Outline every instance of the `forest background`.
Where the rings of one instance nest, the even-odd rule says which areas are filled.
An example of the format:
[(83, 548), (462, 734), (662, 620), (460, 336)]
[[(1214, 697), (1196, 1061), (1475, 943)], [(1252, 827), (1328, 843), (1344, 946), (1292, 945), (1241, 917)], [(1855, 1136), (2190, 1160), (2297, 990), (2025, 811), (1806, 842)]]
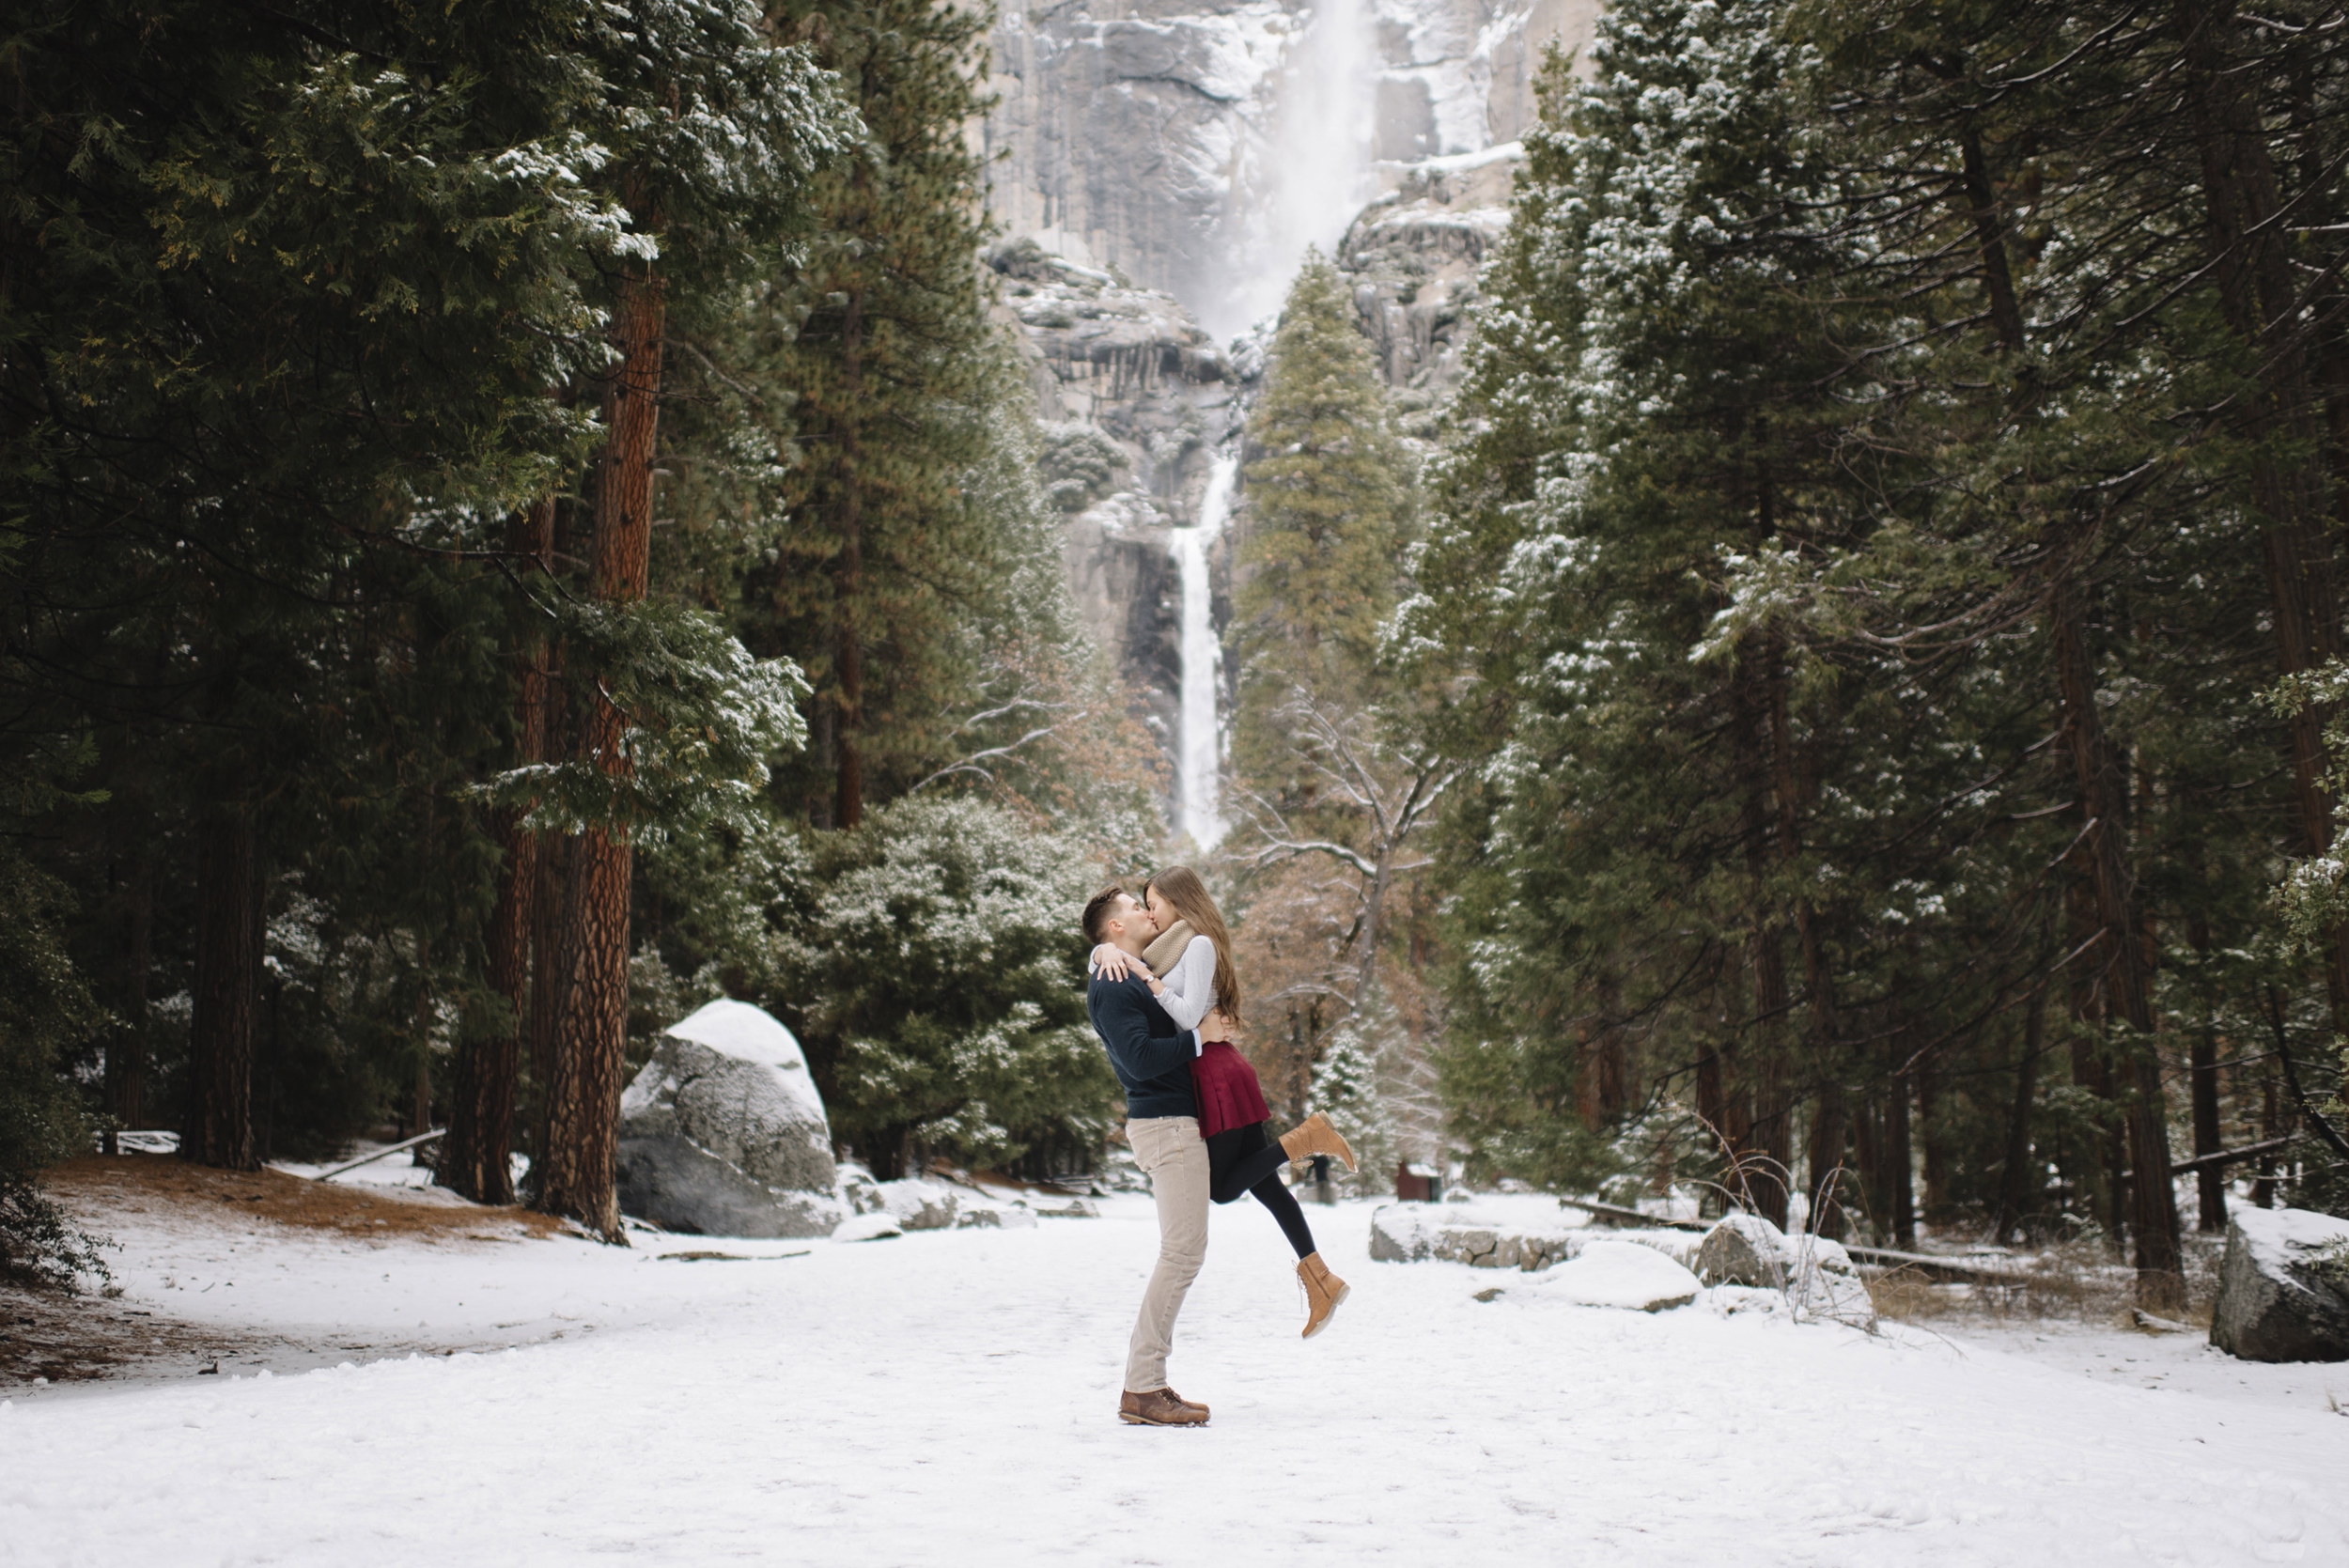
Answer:
[[(1310, 256), (1282, 316), (1250, 416), (1230, 655), (1234, 829), (1210, 869), (1238, 919), (1251, 1046), (1279, 1112), (1329, 1109), (1372, 1153), (1628, 1202), (1681, 1185), (1833, 1234), (2084, 1237), (2128, 1249), (2149, 1306), (2180, 1298), (2184, 1222), (2223, 1224), (2224, 1186), (2341, 1212), (2343, 1143), (2328, 1117), (2349, 1012), (2338, 554), (2349, 510), (2349, 234), (2343, 11), (1625, 0), (1580, 73), (1553, 58), (1504, 242), (1481, 277), (1470, 380), (1438, 421), (1401, 430), (1336, 266)], [(386, 1116), (451, 1127), (440, 1179), (499, 1201), (519, 1147), (535, 1202), (617, 1234), (608, 1170), (618, 1088), (650, 1033), (709, 994), (759, 1001), (801, 1035), (842, 1141), (887, 1175), (930, 1158), (1073, 1170), (1101, 1150), (1117, 1105), (1081, 1014), (1072, 912), (1092, 884), (1164, 858), (1151, 738), (1068, 607), (1043, 432), (991, 305), (982, 166), (965, 144), (985, 17), (907, 1), (761, 11), (711, 0), (516, 1), (432, 15), (391, 3), (242, 9), (111, 3), (12, 19), (0, 411), (8, 426), (5, 874), (23, 893), (0, 920), (0, 1229), (19, 1264), (64, 1247), (32, 1179), (88, 1126), (180, 1126), (187, 1157), (236, 1165), (324, 1150)]]

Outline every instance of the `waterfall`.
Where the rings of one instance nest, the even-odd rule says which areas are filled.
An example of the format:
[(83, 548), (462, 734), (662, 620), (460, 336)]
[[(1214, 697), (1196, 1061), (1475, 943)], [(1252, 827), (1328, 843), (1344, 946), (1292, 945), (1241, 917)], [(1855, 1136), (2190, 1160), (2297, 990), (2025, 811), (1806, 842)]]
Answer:
[(1242, 333), (1278, 311), (1310, 243), (1331, 255), (1354, 217), (1375, 193), (1371, 156), (1375, 136), (1375, 52), (1367, 0), (1314, 0), (1311, 19), (1289, 43), (1273, 123), (1263, 151), (1264, 166), (1244, 173), (1235, 188), (1237, 244), (1220, 297), (1200, 303), (1201, 319), (1221, 338)]
[(1179, 629), (1180, 681), (1175, 801), (1177, 828), (1202, 848), (1213, 847), (1225, 831), (1220, 814), (1221, 726), (1219, 721), (1220, 644), (1212, 614), (1209, 554), (1228, 518), (1237, 479), (1237, 457), (1222, 456), (1213, 461), (1195, 526), (1172, 529), (1169, 551), (1177, 567), (1181, 596)]

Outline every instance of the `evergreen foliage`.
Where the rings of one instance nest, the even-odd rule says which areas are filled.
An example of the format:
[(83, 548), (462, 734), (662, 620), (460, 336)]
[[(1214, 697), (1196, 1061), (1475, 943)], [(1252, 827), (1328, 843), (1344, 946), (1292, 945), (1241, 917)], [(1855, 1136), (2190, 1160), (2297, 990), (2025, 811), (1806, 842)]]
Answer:
[[(1551, 57), (1506, 241), (1484, 277), (1490, 304), (1391, 649), (1427, 694), (1413, 729), (1470, 769), (1445, 825), (1451, 1033), (1444, 1087), (1475, 1167), (1574, 1188), (1676, 1171), (1773, 1215), (1802, 1191), (1824, 1228), (2092, 1223), (2132, 1243), (2149, 1301), (2176, 1299), (2177, 1216), (2152, 1165), (2274, 1132), (2273, 1044), (2333, 1033), (2340, 922), (2304, 876), (2295, 954), (2266, 900), (2281, 855), (2328, 844), (2331, 805), (2312, 736), (2334, 697), (2316, 668), (2338, 636), (2332, 542), (2309, 532), (2305, 476), (2337, 379), (2310, 369), (2345, 340), (2342, 303), (2320, 285), (2289, 318), (2253, 308), (2266, 266), (2327, 276), (2340, 239), (2257, 225), (2279, 201), (2327, 211), (2345, 61), (2332, 34), (2254, 35), (2219, 12), (1965, 15), (1843, 0), (1795, 8), (1627, 0), (1602, 22), (1590, 81)], [(2259, 697), (2280, 672), (2291, 717), (2279, 735)]]
[(813, 750), (779, 784), (812, 822), (854, 828), (866, 803), (908, 789), (934, 768), (973, 682), (968, 619), (1001, 617), (1012, 566), (1000, 520), (964, 484), (991, 450), (988, 416), (999, 405), (1004, 349), (988, 316), (979, 251), (990, 232), (983, 213), (983, 165), (962, 129), (981, 110), (982, 40), (992, 23), (991, 8), (938, 7), (922, 0), (856, 0), (787, 8), (785, 28), (837, 74), (869, 131), (859, 154), (820, 177), (811, 193), (820, 225), (804, 264), (779, 285), (773, 307), (791, 327), (777, 337), (760, 374), (794, 393), (790, 412), (801, 457), (784, 483), (792, 522), (746, 587), (741, 615), (751, 646), (801, 659), (814, 683)]
[(1375, 657), (1378, 627), (1395, 601), (1399, 553), (1406, 537), (1411, 471), (1368, 345), (1356, 326), (1351, 292), (1337, 271), (1317, 250), (1309, 250), (1274, 332), (1265, 389), (1250, 416), (1245, 526), (1237, 559), (1234, 636), (1241, 660), (1239, 734), (1263, 737), (1278, 729), (1264, 717), (1298, 686), (1334, 695), (1355, 696)]
[(666, 971), (679, 976), (669, 1005), (676, 1017), (717, 993), (753, 1001), (785, 1020), (801, 1038), (838, 1137), (885, 1178), (925, 1166), (933, 1154), (978, 1166), (1005, 1166), (1035, 1153), (1089, 1157), (1110, 1126), (1119, 1093), (1085, 1016), (1081, 964), (1086, 945), (1072, 915), (1098, 882), (1097, 855), (1080, 833), (1040, 830), (1031, 817), (981, 799), (906, 800), (877, 810), (857, 831), (826, 833), (771, 821), (725, 846), (706, 838), (656, 861), (656, 891), (674, 914), (660, 935)]

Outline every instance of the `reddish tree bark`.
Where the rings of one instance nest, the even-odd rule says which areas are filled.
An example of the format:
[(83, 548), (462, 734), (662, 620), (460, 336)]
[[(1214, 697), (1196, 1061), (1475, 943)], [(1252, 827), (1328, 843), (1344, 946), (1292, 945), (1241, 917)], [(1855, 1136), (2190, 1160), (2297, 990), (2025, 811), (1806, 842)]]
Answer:
[[(613, 1169), (625, 1057), (631, 849), (624, 830), (592, 829), (573, 839), (552, 1056), (547, 1087), (547, 1129), (537, 1201), (541, 1209), (576, 1219), (614, 1244), (625, 1244)], [(647, 589), (651, 495), (662, 352), (663, 302), (659, 280), (644, 274), (626, 281), (616, 313), (622, 365), (606, 388), (605, 416), (609, 439), (598, 478), (593, 591), (605, 603), (641, 602)], [(623, 746), (628, 716), (600, 690), (582, 692), (583, 754), (609, 776), (625, 776), (630, 767)]]

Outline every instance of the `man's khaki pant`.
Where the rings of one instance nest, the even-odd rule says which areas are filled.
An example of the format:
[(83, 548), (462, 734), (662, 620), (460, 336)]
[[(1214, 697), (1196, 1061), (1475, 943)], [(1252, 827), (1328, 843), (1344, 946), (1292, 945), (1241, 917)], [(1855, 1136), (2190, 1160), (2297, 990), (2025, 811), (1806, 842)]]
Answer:
[(1160, 1226), (1160, 1250), (1131, 1338), (1124, 1383), (1125, 1390), (1143, 1394), (1168, 1387), (1166, 1369), (1174, 1323), (1185, 1296), (1204, 1262), (1208, 1232), (1210, 1174), (1208, 1155), (1193, 1116), (1129, 1120), (1125, 1128), (1140, 1169), (1150, 1177)]

